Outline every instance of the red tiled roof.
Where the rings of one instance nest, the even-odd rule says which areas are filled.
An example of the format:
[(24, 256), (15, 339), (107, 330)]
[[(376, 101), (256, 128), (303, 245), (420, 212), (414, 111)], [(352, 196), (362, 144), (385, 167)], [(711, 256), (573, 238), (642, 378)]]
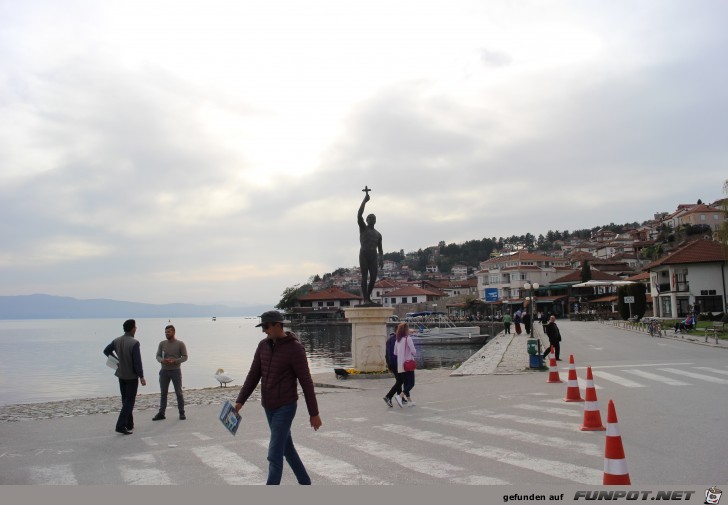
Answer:
[(649, 272), (643, 272), (629, 277), (624, 280), (633, 281), (649, 280), (650, 277)]
[(648, 265), (644, 269), (649, 270), (658, 266), (664, 265), (715, 262), (724, 262), (727, 260), (725, 252), (720, 243), (712, 240), (699, 239), (688, 243), (680, 247), (671, 253)]
[(405, 286), (393, 291), (386, 294), (386, 296), (390, 297), (395, 296), (421, 296), (419, 295), (428, 296), (444, 296), (444, 293), (434, 290), (423, 289), (416, 286)]
[(362, 296), (355, 295), (344, 291), (336, 287), (332, 287), (324, 290), (311, 292), (301, 296), (297, 299), (300, 301), (311, 301), (334, 300), (349, 300), (356, 299), (361, 300)]
[[(621, 278), (607, 273), (596, 270), (591, 270), (591, 274), (592, 280), (607, 281), (615, 281), (622, 280)], [(554, 284), (568, 282), (581, 282), (581, 271), (576, 271), (569, 274), (554, 280), (550, 283)]]

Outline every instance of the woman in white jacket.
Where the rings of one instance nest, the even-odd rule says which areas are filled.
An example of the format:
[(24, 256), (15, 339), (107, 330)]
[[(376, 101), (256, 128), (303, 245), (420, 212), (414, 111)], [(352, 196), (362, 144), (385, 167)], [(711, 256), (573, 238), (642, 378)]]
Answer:
[(407, 323), (402, 323), (397, 326), (396, 333), (396, 340), (394, 348), (394, 353), (397, 358), (397, 365), (398, 373), (403, 374), (404, 378), (403, 385), (403, 392), (399, 395), (395, 395), (395, 399), (401, 408), (405, 402), (411, 407), (415, 405), (410, 396), (410, 392), (415, 384), (415, 370), (405, 371), (404, 366), (405, 361), (412, 359), (416, 356), (416, 350), (413, 342), (409, 334), (409, 329)]

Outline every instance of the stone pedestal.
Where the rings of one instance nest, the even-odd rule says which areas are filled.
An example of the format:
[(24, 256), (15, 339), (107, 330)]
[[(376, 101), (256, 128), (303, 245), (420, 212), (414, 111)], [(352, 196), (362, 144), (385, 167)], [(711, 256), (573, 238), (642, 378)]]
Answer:
[(387, 332), (387, 322), (394, 311), (392, 307), (354, 307), (345, 309), (345, 316), (352, 326), (352, 342), (351, 346), (353, 363), (353, 368), (362, 372), (372, 372), (381, 371), (387, 368), (385, 359)]

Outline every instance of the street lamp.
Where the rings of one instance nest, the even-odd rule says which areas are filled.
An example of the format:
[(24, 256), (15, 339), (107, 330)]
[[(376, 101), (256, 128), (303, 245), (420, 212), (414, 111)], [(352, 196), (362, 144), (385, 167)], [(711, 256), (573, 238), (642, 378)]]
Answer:
[(530, 317), (531, 323), (531, 335), (533, 336), (535, 335), (534, 328), (535, 330), (534, 309), (535, 303), (535, 299), (533, 295), (534, 291), (540, 287), (538, 283), (531, 283), (527, 281), (523, 286), (525, 290), (529, 291), (530, 295), (530, 302), (531, 306), (530, 311), (531, 319)]

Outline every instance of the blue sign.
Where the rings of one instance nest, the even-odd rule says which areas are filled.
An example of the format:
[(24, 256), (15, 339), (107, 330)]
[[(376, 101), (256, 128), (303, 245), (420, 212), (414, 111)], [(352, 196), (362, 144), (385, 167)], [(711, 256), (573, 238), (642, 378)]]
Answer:
[(498, 301), (498, 289), (496, 288), (486, 288), (485, 291), (485, 301), (488, 302), (494, 302)]

